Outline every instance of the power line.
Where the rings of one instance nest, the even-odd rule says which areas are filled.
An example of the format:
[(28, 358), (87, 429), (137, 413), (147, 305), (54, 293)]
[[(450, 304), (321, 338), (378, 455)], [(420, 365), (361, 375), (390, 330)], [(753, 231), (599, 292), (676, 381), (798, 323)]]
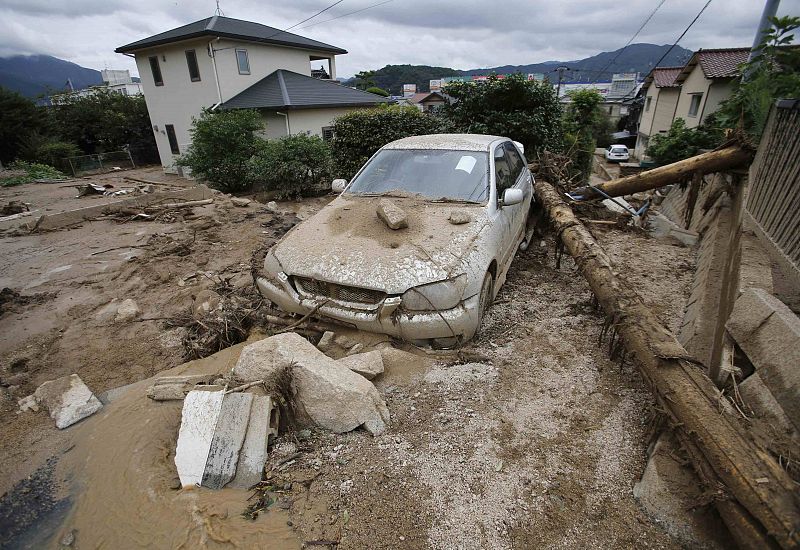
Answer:
[(713, 0), (708, 0), (705, 4), (695, 17), (684, 30), (678, 38), (662, 56), (656, 63), (652, 68), (657, 68), (658, 66), (664, 59), (677, 45), (680, 41), (704, 12), (711, 2)]
[[(633, 35), (623, 47), (617, 53), (612, 60), (608, 62), (604, 68), (600, 72), (602, 73), (616, 61), (622, 53), (633, 41), (640, 33), (655, 14), (659, 10), (666, 0), (660, 0), (660, 1), (653, 11), (651, 12)], [(593, 84), (596, 80), (592, 82)]]
[(395, 0), (385, 0), (385, 1), (374, 4), (361, 9), (357, 10), (318, 22), (313, 23), (309, 25), (302, 27), (302, 29), (306, 29), (314, 26), (320, 24), (329, 22), (338, 19), (351, 15), (365, 11), (379, 6), (387, 4)]
[(265, 39), (274, 38), (273, 37), (286, 32), (312, 19), (334, 7), (339, 4), (345, 0), (337, 0), (337, 1), (307, 18), (289, 27), (271, 35)]

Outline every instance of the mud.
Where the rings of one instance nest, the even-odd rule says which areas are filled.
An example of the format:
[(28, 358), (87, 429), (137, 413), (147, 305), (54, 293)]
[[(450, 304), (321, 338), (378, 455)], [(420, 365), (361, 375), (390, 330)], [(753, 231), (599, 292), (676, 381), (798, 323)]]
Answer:
[[(537, 240), (517, 257), (477, 339), (456, 353), (387, 350), (385, 373), (374, 380), (393, 417), (387, 434), (374, 438), (361, 430), (345, 434), (285, 432), (273, 448), (268, 466), (271, 504), (253, 522), (240, 516), (252, 502), (247, 491), (176, 490), (173, 458), (181, 404), (157, 403), (145, 398), (147, 379), (158, 373), (221, 372), (231, 367), (239, 345), (183, 366), (183, 332), (165, 328), (162, 320), (113, 323), (114, 306), (129, 297), (137, 301), (145, 318), (171, 317), (190, 308), (193, 295), (230, 276), (232, 282), (250, 280), (250, 257), (276, 234), (267, 226), (275, 216), (258, 205), (238, 210), (221, 199), (211, 208), (196, 209), (195, 216), (218, 221), (189, 232), (190, 220), (165, 224), (96, 222), (55, 234), (3, 239), (0, 244), (8, 252), (0, 269), (0, 282), (24, 295), (57, 291), (55, 299), (0, 316), (3, 376), (22, 373), (29, 378), (16, 391), (23, 394), (43, 381), (76, 371), (95, 393), (134, 383), (131, 387), (105, 394), (112, 399), (98, 414), (64, 431), (56, 431), (45, 411), (17, 415), (12, 395), (3, 398), (0, 486), (4, 493), (56, 456), (47, 492), (57, 502), (69, 502), (54, 524), (35, 519), (24, 533), (40, 528), (48, 539), (35, 547), (56, 547), (59, 541), (74, 535), (75, 547), (180, 547), (223, 546), (296, 548), (304, 544), (334, 541), (338, 548), (458, 548), (621, 547), (680, 548), (659, 525), (639, 508), (631, 490), (644, 469), (654, 403), (635, 367), (610, 360), (605, 347), (596, 345), (605, 319), (593, 307), (589, 288), (568, 256), (556, 270), (552, 238)], [(620, 268), (667, 324), (675, 327), (689, 289), (693, 261), (690, 249), (614, 229), (597, 229), (596, 235)], [(326, 204), (323, 199), (293, 205), (302, 219)], [(153, 234), (161, 234), (151, 247), (106, 251), (116, 246), (145, 245)], [(105, 268), (90, 262), (98, 256), (108, 263)], [(368, 343), (386, 347), (385, 338)]]

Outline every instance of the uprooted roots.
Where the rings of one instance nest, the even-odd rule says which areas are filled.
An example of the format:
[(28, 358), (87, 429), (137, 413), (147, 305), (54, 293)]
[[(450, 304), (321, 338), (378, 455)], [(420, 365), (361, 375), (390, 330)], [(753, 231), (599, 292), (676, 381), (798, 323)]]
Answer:
[(198, 319), (193, 316), (190, 310), (177, 315), (166, 321), (167, 327), (182, 327), (187, 330), (182, 342), (185, 349), (185, 358), (189, 360), (207, 357), (221, 350), (244, 341), (248, 336), (251, 328), (266, 324), (267, 307), (265, 301), (254, 287), (234, 288), (228, 281), (223, 279), (212, 288), (222, 297), (221, 308)]

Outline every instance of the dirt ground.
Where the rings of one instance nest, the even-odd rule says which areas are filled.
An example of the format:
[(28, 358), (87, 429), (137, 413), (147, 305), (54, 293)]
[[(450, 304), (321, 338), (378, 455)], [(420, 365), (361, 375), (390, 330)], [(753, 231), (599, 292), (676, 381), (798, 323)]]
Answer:
[[(280, 438), (271, 455), (278, 501), (245, 528), (239, 516), (250, 495), (226, 493), (225, 513), (216, 512), (220, 502), (193, 509), (206, 520), (186, 524), (187, 541), (196, 530), (205, 546), (223, 547), (269, 534), (272, 547), (405, 548), (471, 548), (681, 547), (637, 505), (632, 489), (644, 470), (654, 401), (634, 366), (609, 359), (607, 346), (598, 343), (604, 317), (592, 305), (590, 289), (567, 255), (556, 270), (553, 241), (547, 236), (517, 256), (480, 337), (455, 353), (430, 352), (387, 362), (386, 373), (374, 381), (393, 417), (387, 434), (374, 438), (362, 430), (340, 435), (314, 431), (308, 436), (291, 431)], [(26, 479), (47, 493), (56, 517), (49, 529), (51, 547), (71, 532), (77, 548), (110, 546), (111, 542), (64, 509), (87, 510), (121, 533), (143, 527), (138, 515), (122, 516), (129, 490), (93, 492), (93, 509), (75, 488), (93, 483), (87, 463), (91, 455), (101, 470), (122, 472), (103, 480), (102, 486), (135, 485), (143, 474), (125, 465), (140, 449), (141, 422), (161, 421), (151, 466), (163, 492), (174, 475), (169, 458), (180, 417), (180, 406), (157, 408), (141, 395), (124, 399), (73, 428), (58, 432), (45, 411), (17, 414), (16, 399), (29, 394), (42, 382), (74, 372), (97, 394), (140, 381), (185, 362), (184, 329), (165, 327), (165, 318), (187, 312), (196, 293), (226, 280), (236, 289), (250, 285), (250, 256), (283, 233), (295, 217), (277, 215), (258, 202), (239, 208), (219, 194), (213, 203), (149, 222), (107, 218), (57, 232), (0, 238), (0, 286), (14, 291), (0, 309), (1, 414), (0, 493), (17, 494)], [(600, 226), (592, 229), (621, 271), (668, 326), (677, 328), (689, 288), (694, 263), (692, 250), (642, 234)], [(173, 528), (149, 509), (146, 532), (123, 538), (132, 546), (179, 547)], [(1, 546), (23, 546), (25, 528), (45, 526), (46, 513), (1, 525), (14, 527), (0, 536)], [(116, 307), (127, 298), (135, 300), (143, 313), (139, 320), (115, 321)], [(307, 217), (332, 197), (278, 205)], [(104, 424), (118, 434), (93, 455), (86, 453), (87, 441), (100, 441)], [(25, 188), (0, 189), (0, 203), (24, 197)], [(130, 407), (130, 429), (115, 419), (114, 408)], [(171, 179), (156, 170), (142, 170), (137, 177)], [(60, 460), (75, 466), (69, 470), (53, 467)], [(129, 442), (117, 437), (129, 429)], [(282, 464), (281, 457), (298, 456)]]

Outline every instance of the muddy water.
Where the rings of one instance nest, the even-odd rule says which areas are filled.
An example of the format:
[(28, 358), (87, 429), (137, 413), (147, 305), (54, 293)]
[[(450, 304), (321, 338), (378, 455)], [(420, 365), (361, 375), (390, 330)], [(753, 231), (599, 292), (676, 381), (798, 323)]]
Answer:
[[(128, 387), (123, 394), (81, 425), (75, 439), (75, 448), (65, 455), (59, 467), (63, 475), (72, 479), (71, 493), (75, 504), (49, 546), (55, 547), (66, 534), (75, 529), (75, 548), (206, 548), (226, 547), (286, 549), (300, 548), (300, 542), (287, 525), (287, 512), (276, 510), (265, 511), (254, 522), (240, 517), (250, 495), (247, 491), (230, 489), (215, 491), (199, 488), (175, 490), (177, 475), (173, 460), (183, 401), (157, 403), (144, 396), (150, 381), (144, 381)], [(161, 374), (171, 374), (225, 372), (233, 366), (244, 343), (208, 358), (183, 365)]]

